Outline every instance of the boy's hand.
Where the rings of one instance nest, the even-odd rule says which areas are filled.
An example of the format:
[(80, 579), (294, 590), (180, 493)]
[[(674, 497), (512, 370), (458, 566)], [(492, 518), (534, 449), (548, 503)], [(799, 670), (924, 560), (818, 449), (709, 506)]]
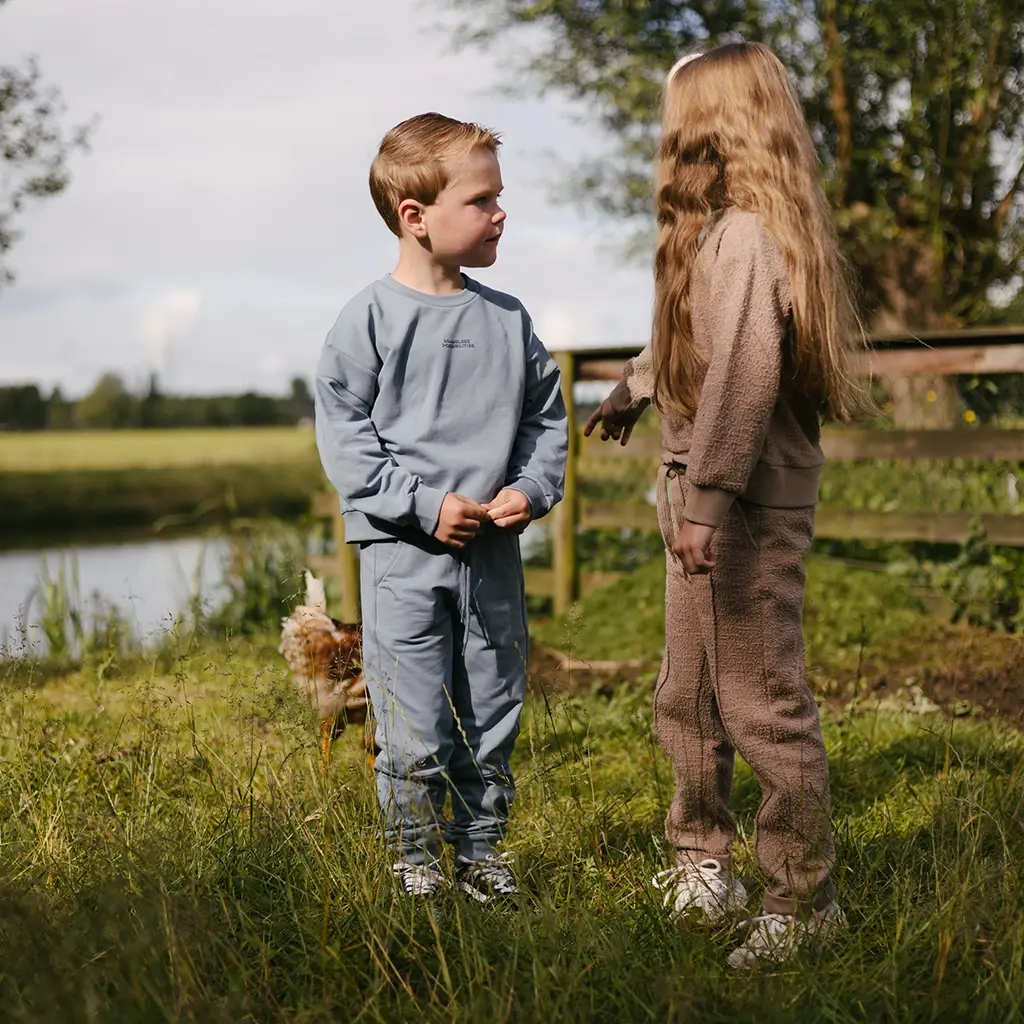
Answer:
[(432, 535), (446, 545), (458, 549), (462, 548), (475, 537), (482, 524), (488, 520), (488, 514), (484, 506), (470, 498), (454, 492), (448, 492), (443, 500), (439, 516), (438, 524)]
[(676, 537), (672, 547), (673, 552), (681, 559), (686, 573), (692, 575), (710, 573), (717, 563), (717, 559), (708, 553), (712, 539), (716, 531), (715, 527), (694, 523), (686, 520)]
[(503, 488), (492, 501), (483, 505), (490, 520), (498, 527), (505, 528), (524, 526), (532, 519), (532, 512), (529, 500), (523, 492), (513, 488)]
[(601, 423), (601, 440), (611, 439), (620, 440), (620, 444), (625, 446), (630, 438), (633, 428), (646, 408), (642, 404), (625, 410), (617, 409), (610, 396), (591, 414), (584, 428), (584, 436), (589, 437), (597, 425)]

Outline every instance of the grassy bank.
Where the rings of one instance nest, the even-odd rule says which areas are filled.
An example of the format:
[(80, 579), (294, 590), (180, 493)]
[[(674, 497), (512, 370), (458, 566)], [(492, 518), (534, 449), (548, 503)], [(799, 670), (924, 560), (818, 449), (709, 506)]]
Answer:
[(6, 545), (38, 539), (59, 539), (99, 532), (146, 528), (182, 520), (206, 525), (238, 516), (294, 516), (308, 511), (310, 492), (322, 486), (323, 477), (311, 432), (288, 428), (247, 428), (218, 430), (108, 431), (0, 435), (0, 535)]
[(139, 468), (55, 471), (46, 473), (0, 473), (0, 532), (6, 544), (16, 543), (20, 537), (63, 537), (124, 528), (153, 526), (161, 522), (189, 521), (198, 524), (220, 523), (236, 516), (295, 516), (308, 511), (310, 494), (322, 485), (322, 472), (316, 460), (240, 465), (200, 465), (187, 468)]
[[(722, 965), (736, 935), (674, 926), (662, 913), (648, 879), (666, 863), (661, 823), (672, 785), (671, 770), (652, 737), (649, 678), (590, 692), (531, 696), (516, 757), (519, 789), (510, 839), (529, 895), (520, 909), (505, 913), (446, 899), (431, 907), (410, 907), (392, 895), (374, 821), (372, 783), (354, 731), (339, 739), (328, 774), (318, 773), (315, 727), (292, 690), (271, 636), (203, 643), (173, 636), (151, 657), (95, 653), (82, 669), (0, 662), (0, 1006), (11, 1021), (698, 1021), (1013, 1021), (1024, 998), (1024, 735), (993, 724), (847, 701), (827, 714), (842, 900), (852, 924), (847, 937), (821, 954), (738, 978)], [(941, 629), (887, 578), (818, 560), (812, 563), (808, 613), (810, 659), (819, 684), (865, 664), (865, 647), (880, 659)], [(538, 636), (586, 655), (656, 659), (661, 648), (658, 576), (653, 565), (618, 589), (615, 616), (606, 593), (588, 596), (571, 620), (538, 628)], [(750, 841), (758, 797), (752, 774), (740, 765), (735, 801), (741, 832), (739, 870), (757, 888)]]
[[(672, 773), (653, 743), (647, 689), (531, 701), (516, 759), (520, 786), (511, 838), (530, 897), (519, 911), (505, 913), (445, 900), (434, 907), (409, 907), (391, 895), (375, 828), (371, 782), (354, 733), (340, 739), (327, 777), (316, 771), (315, 731), (290, 693), (270, 648), (238, 646), (180, 652), (166, 662), (91, 669), (46, 682), (8, 677), (0, 703), (0, 812), (4, 821), (0, 889), (0, 991), (5, 1019), (16, 1021), (264, 1020), (727, 1021), (1011, 1021), (1024, 997), (1024, 838), (1019, 827), (1024, 739), (985, 725), (889, 712), (851, 713), (829, 726), (842, 897), (851, 921), (850, 935), (823, 954), (737, 980), (722, 964), (735, 936), (676, 927), (662, 913), (647, 880), (665, 864), (661, 825)], [(758, 798), (752, 777), (741, 767), (735, 793), (741, 830), (749, 838)], [(749, 841), (739, 853), (744, 877), (755, 878)]]

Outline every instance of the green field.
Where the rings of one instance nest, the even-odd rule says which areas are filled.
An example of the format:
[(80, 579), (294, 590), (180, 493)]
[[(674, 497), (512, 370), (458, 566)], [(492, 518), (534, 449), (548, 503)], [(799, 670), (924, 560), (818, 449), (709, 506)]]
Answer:
[(51, 431), (31, 433), (0, 433), (0, 474), (11, 472), (49, 472), (65, 470), (97, 470), (187, 468), (198, 466), (244, 465), (316, 459), (315, 441), (312, 430), (288, 427), (217, 429), (68, 431)]
[[(328, 774), (318, 772), (315, 725), (291, 688), (272, 636), (216, 642), (169, 636), (165, 648), (148, 656), (96, 652), (83, 668), (0, 662), (0, 1004), (5, 1021), (244, 1021), (757, 1021), (1016, 1021), (1024, 998), (1024, 735), (980, 718), (911, 713), (902, 699), (830, 701), (828, 683), (874, 659), (900, 672), (906, 645), (941, 636), (932, 662), (950, 658), (948, 627), (934, 623), (886, 576), (814, 560), (808, 605), (809, 660), (826, 705), (841, 899), (851, 921), (847, 936), (819, 954), (737, 978), (722, 963), (737, 934), (675, 925), (662, 912), (648, 879), (666, 863), (661, 824), (673, 781), (651, 732), (652, 669), (627, 684), (608, 677), (600, 688), (531, 696), (516, 756), (519, 789), (508, 846), (516, 853), (527, 897), (519, 909), (505, 912), (448, 899), (413, 907), (392, 894), (374, 820), (372, 783), (354, 730), (338, 740)], [(539, 626), (537, 636), (580, 658), (639, 656), (656, 665), (661, 643), (659, 577), (652, 565), (619, 591), (590, 595), (568, 621)], [(758, 789), (741, 765), (734, 794), (741, 832), (738, 868), (758, 892), (750, 842)]]

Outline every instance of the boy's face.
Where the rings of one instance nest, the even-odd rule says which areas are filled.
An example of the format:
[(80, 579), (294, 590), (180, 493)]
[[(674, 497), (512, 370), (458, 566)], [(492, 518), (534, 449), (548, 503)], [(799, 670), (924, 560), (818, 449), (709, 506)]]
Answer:
[(496, 155), (486, 148), (479, 148), (450, 161), (451, 177), (448, 185), (438, 196), (433, 204), (422, 209), (422, 219), (426, 232), (425, 240), (435, 260), (441, 263), (466, 267), (488, 267), (496, 261), (498, 241), (502, 233), (506, 214), (497, 202), (503, 187), (499, 164)]

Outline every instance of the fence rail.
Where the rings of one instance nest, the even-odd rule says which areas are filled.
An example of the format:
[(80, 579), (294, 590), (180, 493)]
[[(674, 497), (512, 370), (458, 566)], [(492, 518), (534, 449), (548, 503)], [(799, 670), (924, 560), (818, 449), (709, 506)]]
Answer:
[[(823, 431), (821, 444), (827, 459), (837, 461), (908, 461), (961, 459), (980, 461), (1007, 461), (1024, 462), (1024, 431), (981, 427), (982, 428), (893, 430), (882, 429), (833, 428)], [(600, 441), (596, 436), (585, 440), (580, 432), (578, 438), (579, 457), (584, 465), (597, 461), (628, 459), (660, 459), (661, 451), (660, 437), (647, 434), (632, 437), (627, 446)]]
[[(660, 438), (650, 434), (635, 435), (626, 447), (592, 438), (584, 441), (577, 419), (572, 389), (577, 381), (613, 381), (619, 379), (624, 361), (641, 351), (637, 344), (610, 349), (564, 351), (557, 353), (569, 417), (570, 441), (564, 498), (552, 516), (553, 568), (526, 570), (527, 591), (552, 597), (556, 612), (565, 611), (578, 596), (580, 584), (588, 590), (613, 582), (619, 573), (579, 573), (575, 550), (579, 529), (658, 529), (656, 511), (651, 505), (637, 502), (581, 501), (577, 486), (579, 471), (594, 468), (596, 463), (622, 459), (654, 461), (660, 459)], [(876, 337), (859, 358), (858, 372), (886, 378), (975, 374), (1024, 373), (1024, 326)], [(823, 432), (822, 445), (827, 459), (841, 461), (997, 460), (1024, 463), (1024, 430), (964, 427), (960, 429), (830, 429)], [(969, 512), (873, 512), (820, 506), (816, 518), (816, 536), (833, 539), (960, 542), (967, 536), (973, 520), (980, 519), (992, 543), (1024, 547), (1024, 515), (973, 514)], [(359, 618), (357, 556), (344, 542), (344, 527), (334, 492), (313, 495), (312, 512), (333, 521), (339, 554), (314, 561), (314, 570), (340, 576), (342, 585), (342, 615), (348, 622)]]

